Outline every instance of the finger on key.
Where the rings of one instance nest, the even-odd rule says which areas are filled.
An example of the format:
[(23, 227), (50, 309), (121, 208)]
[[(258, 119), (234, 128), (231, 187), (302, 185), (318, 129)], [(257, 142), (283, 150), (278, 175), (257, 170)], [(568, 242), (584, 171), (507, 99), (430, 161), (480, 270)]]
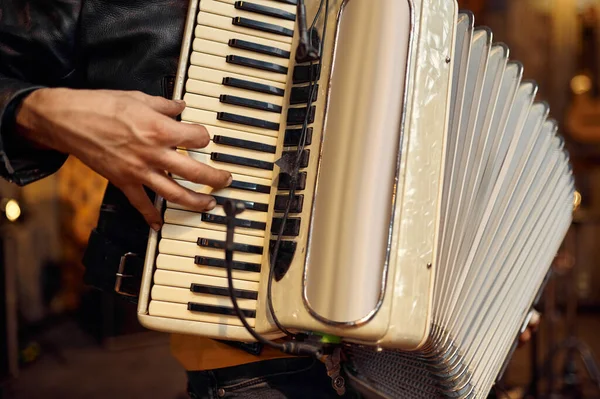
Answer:
[(172, 202), (197, 211), (206, 211), (214, 209), (216, 205), (216, 200), (212, 196), (198, 193), (182, 186), (168, 176), (163, 173), (157, 171), (148, 176), (147, 186), (153, 190), (167, 201)]
[(157, 159), (160, 163), (157, 167), (168, 171), (177, 176), (195, 183), (202, 184), (218, 189), (226, 187), (230, 185), (232, 180), (232, 176), (230, 172), (221, 169), (217, 169), (196, 160), (182, 153), (170, 150), (172, 151), (164, 151), (161, 156)]
[(202, 125), (183, 122), (179, 122), (172, 120), (166, 124), (166, 128), (173, 132), (172, 137), (178, 141), (173, 142), (173, 146), (185, 147), (192, 149), (204, 148), (210, 143), (210, 136), (207, 129)]

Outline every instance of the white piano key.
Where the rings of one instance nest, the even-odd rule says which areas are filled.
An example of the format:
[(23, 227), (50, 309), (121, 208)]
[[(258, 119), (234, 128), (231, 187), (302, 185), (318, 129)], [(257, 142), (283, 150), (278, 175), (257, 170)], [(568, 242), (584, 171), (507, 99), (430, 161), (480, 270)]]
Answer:
[(274, 137), (278, 137), (280, 131), (284, 130), (285, 126), (280, 124), (279, 130), (274, 130), (241, 124), (224, 121), (217, 119), (217, 112), (198, 109), (190, 107), (186, 107), (181, 115), (181, 120), (185, 122), (198, 123), (204, 125), (210, 125), (230, 129), (243, 131)]
[[(227, 227), (225, 224), (221, 224), (203, 221), (200, 213), (167, 208), (164, 214), (164, 223), (171, 223), (185, 226), (210, 229), (220, 231), (226, 231)], [(252, 235), (260, 237), (264, 237), (265, 233), (265, 230), (242, 227), (236, 227), (236, 231), (243, 234)]]
[[(228, 287), (228, 282), (227, 278), (211, 276), (194, 275), (185, 273), (157, 270), (154, 276), (154, 282), (159, 285), (190, 289), (191, 284), (197, 284), (224, 288)], [(258, 292), (259, 288), (259, 284), (256, 282), (234, 280), (234, 288), (239, 289)]]
[(217, 135), (229, 137), (239, 139), (251, 141), (273, 146), (277, 146), (277, 139), (272, 137), (245, 132), (237, 130), (221, 128), (213, 126), (205, 126), (208, 131), (211, 140)]
[[(200, 246), (195, 243), (182, 241), (172, 240), (164, 238), (160, 240), (159, 247), (159, 252), (165, 254), (188, 257), (202, 256), (221, 259), (225, 259), (225, 249), (212, 248)], [(260, 264), (263, 256), (259, 254), (253, 254), (236, 251), (233, 254), (233, 261), (255, 263)]]
[(282, 43), (292, 43), (292, 37), (272, 33), (244, 27), (233, 25), (231, 16), (229, 17), (203, 12), (202, 11), (198, 14), (197, 23), (200, 25), (207, 26), (237, 33), (245, 34), (251, 36), (259, 37)]
[(208, 111), (221, 112), (226, 112), (263, 120), (279, 124), (282, 118), (282, 114), (254, 109), (246, 107), (227, 104), (220, 102), (217, 98), (194, 94), (186, 93), (183, 99), (186, 103), (186, 106), (190, 108), (200, 109)]
[[(227, 278), (227, 272), (225, 268), (215, 267), (203, 265), (198, 265), (194, 263), (194, 258), (190, 257), (184, 257), (165, 254), (159, 254), (156, 261), (157, 273), (161, 270), (174, 271), (189, 274), (190, 278), (196, 278), (195, 275), (199, 279), (210, 276)], [(251, 271), (233, 270), (232, 277), (237, 281), (252, 281), (256, 282), (260, 281), (260, 273)]]
[[(194, 183), (176, 176), (174, 177), (177, 183), (187, 188), (196, 192), (212, 195), (216, 195), (227, 198), (238, 199), (260, 203), (264, 203), (268, 204), (270, 200), (270, 195), (265, 193), (256, 192), (231, 188), (220, 189), (216, 190), (210, 186)], [(240, 181), (249, 182), (250, 176), (244, 176), (237, 174), (232, 174), (234, 180)]]
[[(255, 68), (229, 63), (226, 60), (225, 56), (216, 56), (195, 51), (191, 53), (190, 61), (192, 65), (234, 73), (246, 76), (254, 77), (274, 82), (286, 83), (288, 74), (273, 72)], [(285, 67), (282, 62), (277, 64)]]
[[(297, 9), (296, 5), (284, 3), (279, 1), (269, 0), (253, 0), (250, 2), (257, 4), (265, 6), (280, 9), (292, 13), (296, 13)], [(215, 0), (223, 3), (234, 4), (238, 0)]]
[(244, 10), (236, 9), (233, 5), (213, 0), (202, 0), (200, 3), (200, 10), (203, 12), (219, 15), (231, 18), (240, 17), (246, 18), (283, 27), (287, 29), (294, 30), (295, 25), (295, 21), (278, 18)]
[(291, 53), (292, 49), (290, 43), (284, 43), (263, 38), (244, 34), (239, 32), (232, 32), (228, 30), (224, 30), (202, 25), (197, 25), (195, 29), (195, 37), (221, 43), (228, 44), (230, 39), (235, 39), (242, 40), (258, 44), (277, 48)]
[[(268, 170), (222, 162), (213, 161), (210, 154), (207, 154), (190, 150), (178, 149), (178, 152), (185, 154), (198, 161), (217, 169), (226, 170), (233, 173), (269, 179), (273, 179), (274, 175), (273, 170)], [(230, 155), (236, 155), (231, 152), (226, 153)]]
[(229, 95), (260, 101), (266, 102), (283, 107), (284, 97), (237, 88), (224, 85), (220, 83), (219, 84), (193, 79), (188, 79), (186, 83), (186, 91), (190, 93), (218, 98), (222, 95)]
[[(151, 291), (151, 296), (152, 300), (175, 303), (187, 304), (189, 302), (199, 303), (205, 305), (233, 308), (233, 305), (230, 298), (226, 296), (204, 294), (202, 293), (194, 293), (188, 289), (180, 288), (158, 285), (154, 285)], [(240, 309), (255, 310), (257, 301), (249, 299), (239, 298), (237, 300)]]
[[(197, 228), (193, 228), (184, 226), (169, 224), (165, 224), (162, 229), (161, 232), (162, 239), (169, 239), (187, 242), (196, 243), (199, 238), (210, 240), (226, 241), (226, 232)], [(234, 233), (234, 243), (262, 247), (264, 246), (264, 239), (259, 237), (246, 235), (237, 233)]]
[[(148, 312), (151, 316), (185, 320), (196, 321), (219, 324), (224, 324), (242, 326), (241, 322), (237, 316), (229, 316), (207, 313), (202, 313), (189, 311), (186, 304), (181, 304), (151, 300), (149, 304)], [(253, 328), (255, 324), (255, 318), (246, 318), (248, 324)]]
[[(251, 210), (246, 209), (243, 213), (243, 216), (239, 214), (238, 218), (240, 218), (253, 221), (266, 223), (268, 213), (266, 212)], [(219, 205), (212, 210), (204, 212), (204, 213), (222, 216), (226, 216), (223, 207)], [(173, 209), (186, 210), (194, 212), (194, 210), (179, 204), (167, 201), (167, 207)], [(244, 199), (243, 197), (238, 199)]]
[(230, 45), (203, 39), (198, 39), (198, 38), (193, 41), (193, 50), (200, 53), (204, 53), (222, 57), (225, 57), (229, 55), (237, 55), (243, 57), (250, 58), (266, 62), (277, 64), (286, 67), (290, 67), (290, 60), (249, 50), (241, 49), (229, 46)]
[[(251, 82), (267, 85), (284, 90), (286, 89), (286, 84), (253, 77), (242, 74), (238, 74), (230, 72), (208, 68), (191, 65), (188, 70), (188, 76), (192, 79), (218, 84), (223, 84), (223, 79), (227, 77), (240, 79)], [(246, 91), (249, 93), (257, 93), (254, 91)], [(280, 95), (275, 97), (281, 97)]]
[(274, 154), (251, 150), (225, 145), (217, 144), (211, 141), (206, 147), (192, 150), (210, 155), (213, 152), (217, 152), (222, 153), (249, 158), (250, 158), (273, 163), (276, 159), (276, 155)]

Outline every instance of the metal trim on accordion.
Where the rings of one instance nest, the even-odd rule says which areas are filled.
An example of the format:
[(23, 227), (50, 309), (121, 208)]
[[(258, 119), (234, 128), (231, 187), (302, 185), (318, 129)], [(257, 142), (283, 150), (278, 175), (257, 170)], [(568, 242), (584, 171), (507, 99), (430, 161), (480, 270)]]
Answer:
[[(181, 122), (206, 125), (212, 140), (205, 149), (179, 148), (180, 152), (215, 167), (232, 171), (235, 184), (220, 191), (174, 177), (183, 186), (220, 198), (216, 209), (201, 213), (156, 199), (166, 222), (161, 232), (150, 232), (138, 310), (139, 322), (153, 330), (248, 342), (254, 340), (231, 308), (225, 259), (226, 219), (222, 201), (228, 197), (248, 204), (236, 228), (233, 279), (240, 306), (254, 330), (272, 340), (284, 336), (277, 323), (291, 331), (337, 337), (346, 346), (356, 369), (353, 378), (388, 397), (486, 397), (510, 352), (571, 222), (574, 183), (568, 157), (547, 104), (535, 101), (537, 83), (523, 79), (523, 65), (510, 59), (508, 46), (495, 42), (489, 28), (476, 27), (472, 13), (459, 11), (455, 0), (331, 0), (324, 13), (321, 1), (307, 1), (308, 21), (318, 15), (321, 28), (310, 33), (323, 51), (317, 67), (293, 59), (300, 37), (293, 5), (279, 1), (190, 0), (173, 98), (187, 101)], [(286, 163), (304, 143), (301, 185), (290, 199)], [(272, 248), (281, 227), (285, 232), (274, 278), (270, 281)], [(375, 364), (392, 364), (397, 375), (375, 375)], [(310, 139), (299, 145), (298, 134), (304, 138), (310, 129)]]

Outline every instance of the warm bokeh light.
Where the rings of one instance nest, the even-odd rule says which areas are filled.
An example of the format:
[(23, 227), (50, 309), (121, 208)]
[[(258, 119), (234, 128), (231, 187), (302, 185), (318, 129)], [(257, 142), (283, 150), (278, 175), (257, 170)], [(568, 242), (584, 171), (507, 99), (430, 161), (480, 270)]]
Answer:
[(576, 211), (579, 207), (581, 203), (582, 198), (580, 193), (579, 191), (575, 191), (574, 196), (573, 206), (573, 210)]
[(21, 209), (19, 204), (16, 200), (12, 199), (6, 203), (5, 210), (6, 217), (9, 221), (13, 222), (15, 221), (20, 217), (21, 213)]
[(590, 91), (592, 84), (591, 80), (587, 75), (580, 74), (573, 77), (570, 84), (572, 92), (577, 95), (580, 95)]

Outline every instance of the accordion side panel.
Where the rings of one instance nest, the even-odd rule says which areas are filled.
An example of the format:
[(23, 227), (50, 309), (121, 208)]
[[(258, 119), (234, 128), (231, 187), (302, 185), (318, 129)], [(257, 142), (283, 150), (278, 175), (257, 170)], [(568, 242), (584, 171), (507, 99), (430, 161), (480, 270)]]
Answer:
[(411, 96), (413, 100), (408, 104), (406, 119), (402, 166), (405, 173), (403, 182), (398, 189), (399, 203), (395, 214), (392, 252), (395, 258), (388, 277), (390, 288), (385, 294), (393, 297), (388, 332), (379, 342), (380, 346), (408, 350), (415, 350), (424, 344), (429, 334), (435, 270), (437, 263), (437, 247), (445, 160), (451, 98), (454, 46), (458, 8), (455, 1), (424, 1), (415, 3), (415, 7), (422, 7), (420, 22), (421, 36), (410, 61), (416, 66), (414, 78), (415, 82)]

